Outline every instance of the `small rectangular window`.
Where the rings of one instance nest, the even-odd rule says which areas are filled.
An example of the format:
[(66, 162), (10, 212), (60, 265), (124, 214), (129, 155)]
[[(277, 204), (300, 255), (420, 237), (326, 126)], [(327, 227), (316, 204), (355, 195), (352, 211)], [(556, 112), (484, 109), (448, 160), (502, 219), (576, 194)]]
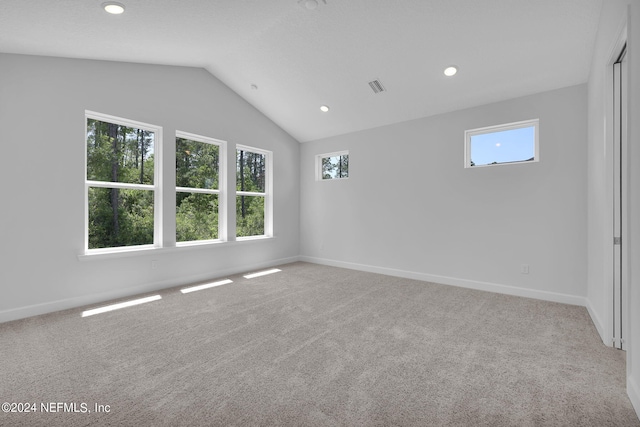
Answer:
[(85, 115), (86, 119), (86, 175), (85, 183), (86, 207), (85, 250), (111, 250), (133, 246), (160, 245), (160, 223), (158, 216), (161, 209), (159, 186), (159, 141), (161, 137), (161, 128), (124, 119), (86, 111)]
[(260, 236), (271, 236), (271, 211), (270, 207), (271, 179), (271, 152), (243, 146), (238, 146), (236, 156), (236, 236), (240, 238)]
[(212, 240), (218, 240), (220, 223), (219, 218), (219, 208), (221, 187), (220, 183), (221, 147), (225, 142), (210, 138), (189, 134), (182, 132), (176, 132), (176, 243)]
[(539, 161), (538, 135), (539, 131), (539, 119), (525, 121), (470, 130), (465, 131), (465, 168), (527, 162), (535, 162)]
[(322, 180), (345, 179), (349, 177), (349, 155), (348, 151), (344, 151), (340, 152), (323, 154), (316, 156), (316, 160), (317, 180)]

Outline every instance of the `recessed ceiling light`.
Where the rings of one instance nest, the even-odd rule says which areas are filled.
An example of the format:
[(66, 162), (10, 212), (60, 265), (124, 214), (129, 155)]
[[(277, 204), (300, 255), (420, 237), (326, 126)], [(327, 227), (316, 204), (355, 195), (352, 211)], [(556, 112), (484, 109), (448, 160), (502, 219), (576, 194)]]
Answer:
[(325, 105), (322, 105), (320, 108), (321, 111), (326, 113), (327, 112), (329, 111), (329, 107)]
[(457, 72), (458, 70), (456, 66), (449, 66), (444, 70), (444, 74), (449, 77), (454, 76)]
[(115, 2), (107, 2), (102, 4), (102, 6), (106, 12), (110, 13), (111, 14), (121, 14), (124, 12), (125, 8), (123, 4)]

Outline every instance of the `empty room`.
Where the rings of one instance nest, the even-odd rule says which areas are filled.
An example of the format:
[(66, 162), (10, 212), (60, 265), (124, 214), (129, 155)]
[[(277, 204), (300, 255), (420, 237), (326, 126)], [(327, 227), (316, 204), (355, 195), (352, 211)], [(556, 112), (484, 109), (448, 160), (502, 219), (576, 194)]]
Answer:
[(640, 3), (636, 0), (197, 0), (182, 2), (166, 0), (3, 0), (0, 4), (0, 142), (2, 149), (3, 202), (0, 211), (0, 397), (2, 426), (172, 425), (262, 426), (640, 426), (640, 54)]

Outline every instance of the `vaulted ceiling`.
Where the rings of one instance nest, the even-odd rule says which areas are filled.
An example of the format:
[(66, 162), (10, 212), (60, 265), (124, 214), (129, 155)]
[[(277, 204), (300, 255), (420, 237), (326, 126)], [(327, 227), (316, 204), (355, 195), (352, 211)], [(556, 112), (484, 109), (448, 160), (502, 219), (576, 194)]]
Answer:
[[(299, 141), (304, 142), (587, 82), (602, 0), (325, 0), (166, 0), (120, 0), (126, 9), (123, 15), (108, 15), (101, 7), (102, 0), (1, 0), (0, 5), (0, 52), (202, 67), (209, 71)], [(444, 77), (443, 68), (453, 64), (460, 68), (456, 77)], [(386, 90), (376, 95), (368, 83), (377, 78)], [(320, 105), (330, 106), (330, 112), (320, 112)]]

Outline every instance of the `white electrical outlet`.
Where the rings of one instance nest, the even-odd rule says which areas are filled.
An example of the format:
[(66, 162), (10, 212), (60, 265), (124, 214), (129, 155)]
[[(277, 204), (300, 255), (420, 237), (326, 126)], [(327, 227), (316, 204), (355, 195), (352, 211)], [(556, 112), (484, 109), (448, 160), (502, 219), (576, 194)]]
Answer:
[(522, 264), (521, 267), (520, 272), (521, 270), (521, 274), (529, 274), (529, 265), (527, 264)]
[(151, 263), (151, 268), (152, 270), (156, 270), (158, 267), (158, 261), (156, 260), (152, 260)]

